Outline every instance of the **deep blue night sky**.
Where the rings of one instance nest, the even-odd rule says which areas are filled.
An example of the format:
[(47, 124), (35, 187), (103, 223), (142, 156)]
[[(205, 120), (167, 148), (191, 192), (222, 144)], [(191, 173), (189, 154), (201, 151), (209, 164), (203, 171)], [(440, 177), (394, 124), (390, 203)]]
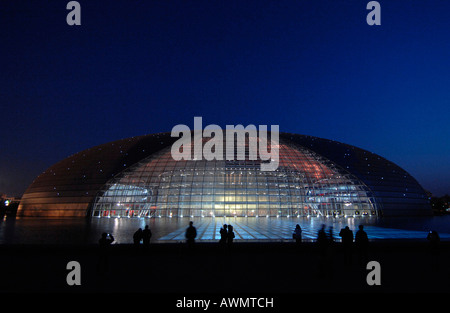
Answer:
[(366, 22), (368, 1), (319, 0), (273, 1), (262, 0), (106, 1), (81, 0), (81, 26), (67, 26), (67, 1), (30, 1), (2, 0), (0, 4), (0, 96), (1, 114), (0, 192), (20, 196), (36, 176), (57, 161), (86, 148), (122, 138), (170, 130), (179, 123), (193, 127), (194, 116), (202, 116), (204, 124), (279, 125), (281, 131), (317, 136), (351, 144), (376, 153), (398, 164), (416, 178), (424, 188), (439, 196), (450, 192), (450, 35), (450, 1), (424, 0), (381, 0), (381, 26), (369, 26)]

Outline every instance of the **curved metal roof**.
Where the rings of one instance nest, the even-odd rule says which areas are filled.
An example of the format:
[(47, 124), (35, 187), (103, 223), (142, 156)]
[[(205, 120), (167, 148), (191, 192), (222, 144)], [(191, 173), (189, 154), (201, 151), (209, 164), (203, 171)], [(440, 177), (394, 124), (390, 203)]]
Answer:
[[(141, 160), (170, 145), (178, 139), (171, 137), (169, 132), (165, 132), (123, 139), (93, 147), (72, 155), (53, 165), (35, 179), (24, 194), (18, 209), (18, 216), (85, 216), (94, 201), (98, 191), (113, 177)], [(316, 137), (285, 133), (280, 133), (280, 138), (287, 140), (311, 150), (338, 165), (355, 176), (362, 181), (371, 189), (374, 197), (385, 215), (416, 215), (431, 214), (431, 208), (425, 192), (418, 182), (410, 175), (397, 165), (374, 153), (346, 144)]]

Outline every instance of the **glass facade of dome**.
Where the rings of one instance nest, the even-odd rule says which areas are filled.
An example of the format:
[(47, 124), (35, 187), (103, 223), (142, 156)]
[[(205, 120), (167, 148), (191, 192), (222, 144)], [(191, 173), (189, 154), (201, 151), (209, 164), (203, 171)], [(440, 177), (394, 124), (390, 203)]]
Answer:
[(236, 216), (240, 217), (277, 216), (281, 217), (296, 216), (336, 216), (377, 215), (377, 206), (368, 187), (349, 172), (313, 151), (285, 140), (279, 141), (279, 165), (276, 171), (260, 171), (260, 165), (262, 160), (249, 160), (250, 149), (255, 148), (246, 141), (244, 149), (235, 148), (235, 156), (244, 153), (245, 157), (227, 161), (224, 154), (223, 160), (181, 160), (177, 161), (172, 158), (170, 147), (165, 148), (128, 168), (108, 181), (98, 193), (91, 211), (92, 216), (125, 217), (179, 217)]

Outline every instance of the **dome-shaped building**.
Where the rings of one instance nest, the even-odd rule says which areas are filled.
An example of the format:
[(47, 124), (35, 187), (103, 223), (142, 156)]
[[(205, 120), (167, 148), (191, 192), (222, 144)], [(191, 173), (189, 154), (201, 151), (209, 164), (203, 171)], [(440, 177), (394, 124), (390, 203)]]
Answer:
[(172, 144), (177, 140), (168, 133), (159, 133), (115, 141), (91, 148), (73, 155), (52, 166), (35, 179), (23, 195), (18, 211), (18, 216), (106, 216), (171, 217), (206, 216), (347, 216), (370, 215), (382, 216), (431, 215), (431, 208), (426, 193), (414, 178), (398, 166), (378, 155), (350, 145), (315, 137), (279, 132), (278, 150), (279, 154), (278, 168), (273, 171), (262, 171), (260, 167), (264, 160), (249, 158), (249, 151), (255, 148), (246, 141), (243, 151), (236, 145), (234, 154), (244, 153), (243, 158), (207, 160), (203, 157), (195, 160), (175, 160), (171, 153)]

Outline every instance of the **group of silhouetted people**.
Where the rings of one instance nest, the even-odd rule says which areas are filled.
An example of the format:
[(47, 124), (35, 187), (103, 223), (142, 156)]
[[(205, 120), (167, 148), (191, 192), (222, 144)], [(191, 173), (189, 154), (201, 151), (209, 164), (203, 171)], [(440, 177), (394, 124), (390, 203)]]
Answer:
[(234, 231), (233, 230), (233, 226), (231, 225), (224, 224), (222, 228), (220, 230), (220, 238), (219, 242), (222, 246), (226, 246), (225, 245), (231, 246), (235, 237)]
[[(352, 230), (350, 230), (348, 226), (347, 226), (340, 231), (339, 235), (342, 239), (342, 245), (345, 258), (348, 259), (351, 253), (354, 239)], [(135, 246), (139, 246), (141, 241), (144, 247), (148, 247), (152, 236), (152, 232), (147, 224), (144, 229), (140, 228), (133, 234), (133, 242)], [(321, 251), (325, 251), (330, 244), (334, 242), (332, 226), (327, 233), (325, 229), (325, 225), (324, 223), (318, 233), (317, 244), (320, 248)], [(361, 255), (365, 257), (367, 253), (368, 238), (366, 233), (363, 229), (363, 225), (360, 225), (355, 237), (355, 243), (357, 248)], [(220, 238), (219, 242), (221, 246), (231, 245), (235, 237), (233, 226), (229, 224), (224, 224), (220, 230)], [(191, 220), (189, 226), (186, 230), (185, 235), (187, 246), (193, 246), (197, 235), (197, 231)], [(114, 241), (114, 237), (111, 234), (103, 233), (99, 241), (100, 246), (108, 246)], [(297, 224), (292, 234), (293, 238), (298, 246), (302, 240), (302, 230), (299, 224)], [(436, 232), (430, 232), (428, 239), (434, 244), (439, 241), (439, 237)]]
[(347, 226), (340, 231), (339, 235), (342, 239), (342, 245), (344, 257), (344, 261), (348, 264), (351, 262), (351, 258), (353, 250), (353, 242), (354, 244), (359, 256), (359, 260), (363, 265), (367, 260), (367, 252), (369, 240), (367, 234), (364, 230), (363, 225), (359, 225), (359, 229), (353, 237), (353, 231)]
[[(340, 230), (341, 244), (336, 244), (333, 235), (333, 229), (330, 225), (328, 231), (324, 228), (327, 226), (323, 223), (317, 235), (316, 244), (318, 248), (320, 258), (318, 263), (322, 274), (327, 274), (332, 275), (332, 259), (335, 251), (335, 247), (340, 247), (344, 258), (344, 264), (348, 266), (351, 263), (353, 252), (356, 251), (359, 258), (359, 265), (365, 265), (368, 260), (368, 252), (369, 240), (363, 225), (359, 225), (359, 228), (354, 237), (353, 231), (347, 226)], [(108, 270), (108, 254), (109, 247), (115, 240), (112, 234), (103, 233), (99, 241), (100, 250), (98, 268), (99, 274), (105, 274)], [(144, 247), (149, 247), (152, 232), (147, 224), (144, 229), (140, 228), (133, 234), (133, 240), (134, 246), (140, 246), (141, 241)], [(231, 247), (235, 237), (233, 226), (229, 224), (224, 224), (220, 230), (220, 237), (219, 244), (223, 247)], [(427, 237), (429, 242), (430, 252), (435, 256), (434, 260), (437, 265), (440, 238), (436, 231), (430, 231)], [(186, 241), (189, 251), (194, 251), (193, 249), (197, 235), (197, 231), (191, 220), (185, 232)], [(302, 236), (302, 229), (297, 223), (292, 234), (292, 238), (298, 247), (301, 247)], [(303, 251), (301, 248), (297, 251)]]
[[(347, 226), (340, 230), (339, 235), (341, 238), (341, 245), (344, 258), (344, 262), (347, 264), (351, 263), (352, 252), (355, 246), (359, 256), (360, 262), (365, 262), (367, 259), (368, 242), (369, 243), (367, 234), (364, 230), (363, 225), (359, 225), (359, 229), (354, 237), (353, 231)], [(318, 233), (317, 242), (321, 255), (325, 256), (324, 255), (329, 252), (329, 248), (333, 245), (334, 241), (332, 227), (329, 228), (328, 235), (325, 229), (325, 225), (324, 223)]]
[(133, 242), (135, 246), (139, 246), (141, 241), (142, 241), (144, 247), (149, 247), (150, 243), (150, 240), (152, 236), (152, 233), (148, 225), (146, 225), (144, 229), (140, 228), (133, 234)]
[[(219, 243), (223, 246), (227, 245), (230, 246), (233, 242), (234, 237), (235, 239), (235, 234), (233, 230), (233, 226), (231, 225), (224, 224), (220, 230), (220, 238)], [(195, 238), (197, 237), (197, 233), (196, 229), (193, 225), (193, 221), (190, 221), (189, 226), (186, 230), (185, 234), (186, 242), (188, 246), (188, 247), (192, 248), (195, 243)]]
[[(148, 247), (150, 244), (150, 240), (152, 236), (152, 232), (147, 224), (144, 229), (140, 228), (133, 234), (133, 242), (135, 246), (139, 246), (142, 241), (144, 247)], [(231, 245), (235, 236), (232, 225), (224, 224), (220, 231), (221, 238), (219, 243), (224, 244)], [(185, 236), (188, 247), (192, 247), (195, 243), (195, 240), (197, 236), (197, 232), (196, 227), (193, 226), (193, 222), (191, 220), (188, 227), (185, 232)], [(104, 233), (99, 241), (100, 245), (108, 245), (112, 243), (114, 239), (111, 234)], [(107, 236), (111, 236), (108, 239)]]

